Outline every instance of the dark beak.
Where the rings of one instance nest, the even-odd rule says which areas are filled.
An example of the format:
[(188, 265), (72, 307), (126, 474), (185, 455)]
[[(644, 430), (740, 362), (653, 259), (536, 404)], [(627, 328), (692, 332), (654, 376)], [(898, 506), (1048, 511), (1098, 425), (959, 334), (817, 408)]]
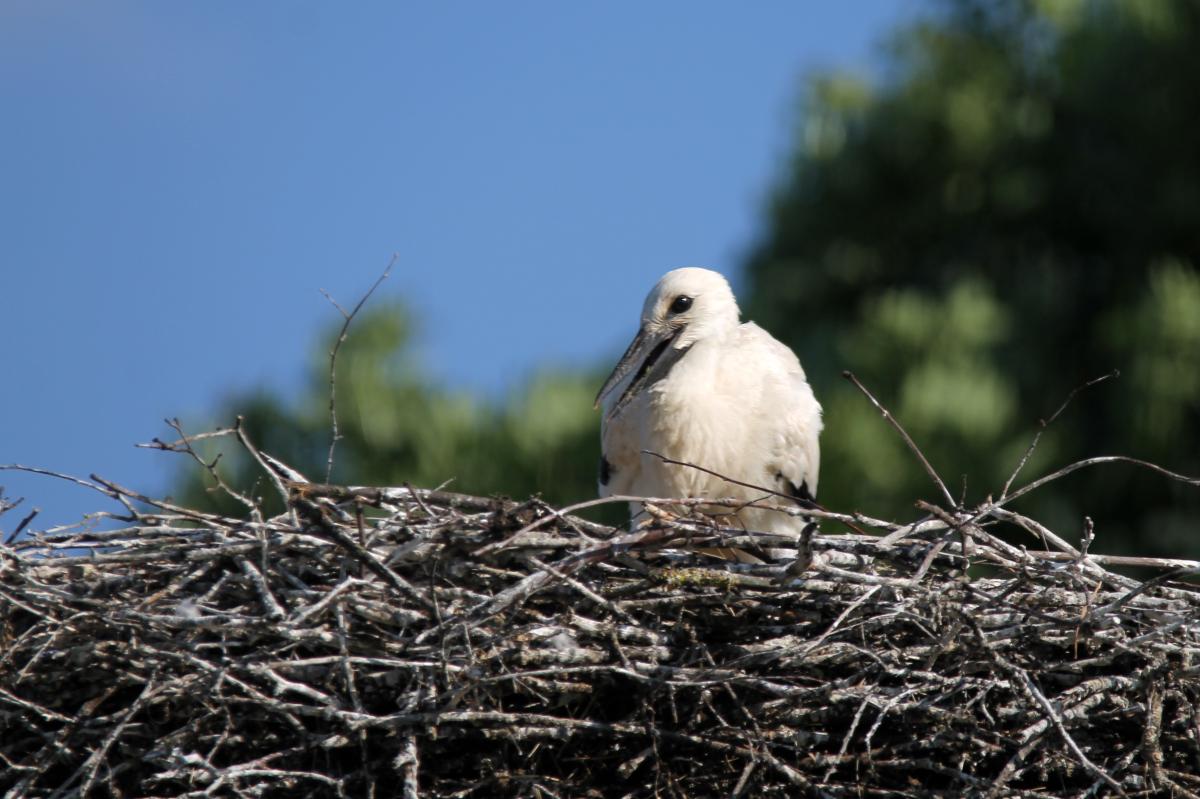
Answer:
[(644, 388), (664, 377), (683, 354), (684, 350), (676, 350), (671, 346), (682, 332), (682, 327), (658, 333), (648, 333), (645, 328), (641, 328), (596, 396), (595, 408), (636, 368), (636, 373), (617, 401), (607, 413), (607, 418), (612, 418)]

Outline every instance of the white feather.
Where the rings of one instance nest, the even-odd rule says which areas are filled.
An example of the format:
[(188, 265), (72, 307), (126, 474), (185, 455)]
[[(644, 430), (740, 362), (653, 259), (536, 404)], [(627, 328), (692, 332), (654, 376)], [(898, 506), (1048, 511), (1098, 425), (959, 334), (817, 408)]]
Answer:
[[(736, 301), (724, 277), (708, 270), (689, 268), (668, 272), (646, 298), (641, 329), (664, 337), (677, 332), (671, 347), (684, 352), (665, 375), (625, 399), (624, 394), (635, 377), (627, 375), (603, 393), (602, 452), (609, 466), (609, 481), (599, 487), (602, 497), (617, 494), (653, 497), (763, 499), (763, 492), (737, 485), (697, 469), (667, 464), (646, 450), (744, 482), (786, 493), (802, 486), (815, 497), (818, 482), (821, 411), (795, 353), (754, 323), (740, 323)], [(759, 508), (746, 508), (727, 523), (765, 532), (799, 533), (805, 522), (790, 515)], [(689, 311), (672, 315), (669, 309), (678, 296), (693, 298)], [(635, 516), (641, 508), (635, 503), (630, 509)], [(767, 503), (787, 504), (776, 498)]]

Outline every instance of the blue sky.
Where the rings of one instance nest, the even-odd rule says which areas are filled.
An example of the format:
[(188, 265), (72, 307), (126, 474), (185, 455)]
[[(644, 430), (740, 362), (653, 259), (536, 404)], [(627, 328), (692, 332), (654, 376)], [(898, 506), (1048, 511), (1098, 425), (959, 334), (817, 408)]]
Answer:
[[(150, 493), (165, 491), (178, 465), (166, 455), (132, 447), (167, 432), (163, 417), (203, 418), (233, 391), (259, 385), (298, 387), (319, 330), (338, 318), (318, 289), (352, 303), (396, 253), (398, 266), (381, 293), (402, 298), (418, 315), (420, 358), (443, 383), (495, 396), (514, 387), (539, 366), (587, 364), (616, 355), (634, 327), (643, 295), (662, 272), (680, 265), (707, 265), (735, 278), (777, 169), (787, 156), (804, 76), (828, 68), (879, 76), (884, 34), (924, 8), (917, 0), (858, 0), (853, 3), (565, 3), (74, 2), (7, 0), (0, 8), (0, 322), (3, 326), (0, 463), (23, 463), (85, 476), (91, 471)], [(7, 495), (43, 509), (34, 527), (78, 520), (85, 512), (113, 508), (100, 496), (48, 479), (0, 472)], [(22, 513), (0, 519), (7, 531)]]

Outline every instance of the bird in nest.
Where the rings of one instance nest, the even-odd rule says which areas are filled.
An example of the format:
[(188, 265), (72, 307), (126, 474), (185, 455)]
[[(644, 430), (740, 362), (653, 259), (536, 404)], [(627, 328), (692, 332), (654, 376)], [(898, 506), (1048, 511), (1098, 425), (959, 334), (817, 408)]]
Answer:
[[(814, 502), (818, 483), (821, 410), (795, 353), (753, 322), (742, 323), (735, 296), (724, 276), (704, 268), (681, 268), (666, 273), (651, 290), (643, 306), (639, 330), (599, 392), (595, 404), (603, 409), (599, 494), (671, 498), (730, 498), (754, 504), (739, 508), (706, 506), (702, 509), (726, 526), (791, 536), (801, 534), (807, 520), (766, 507), (785, 501), (760, 489), (766, 488), (806, 506)], [(630, 503), (635, 522), (645, 512), (640, 503)]]

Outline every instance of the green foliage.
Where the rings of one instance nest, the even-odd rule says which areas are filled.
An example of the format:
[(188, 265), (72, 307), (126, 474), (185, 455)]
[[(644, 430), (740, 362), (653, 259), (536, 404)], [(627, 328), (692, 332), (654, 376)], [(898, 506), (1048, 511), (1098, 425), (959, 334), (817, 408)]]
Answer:
[[(582, 373), (547, 373), (536, 375), (523, 390), (498, 407), (481, 403), (464, 394), (436, 388), (410, 355), (408, 316), (398, 304), (369, 306), (355, 321), (338, 355), (336, 396), (340, 434), (331, 480), (345, 484), (440, 486), (448, 482), (451, 490), (522, 497), (539, 494), (552, 503), (563, 504), (595, 497), (599, 447), (598, 418), (591, 405), (601, 375)], [(330, 436), (328, 358), (338, 330), (330, 330), (314, 355), (307, 386), (294, 401), (267, 389), (230, 398), (224, 416), (244, 415), (247, 432), (258, 447), (295, 467), (315, 481), (324, 481)], [(273, 510), (279, 507), (260, 471), (228, 442), (220, 446), (228, 482), (240, 489), (249, 488)], [(240, 511), (228, 498), (202, 484), (194, 469), (188, 469), (183, 490), (192, 502), (207, 497), (228, 512)]]
[[(1118, 382), (1089, 390), (1047, 432), (1024, 477), (1091, 455), (1120, 453), (1151, 459), (1177, 471), (1200, 473), (1200, 151), (1194, 143), (1200, 115), (1200, 6), (1189, 0), (1094, 2), (1062, 0), (1003, 4), (964, 0), (896, 37), (894, 81), (874, 90), (844, 75), (822, 76), (809, 85), (796, 152), (772, 203), (765, 235), (750, 260), (748, 312), (796, 348), (827, 410), (821, 499), (835, 506), (906, 518), (915, 497), (933, 495), (926, 477), (856, 389), (836, 378), (850, 368), (894, 411), (955, 490), (964, 476), (969, 499), (998, 493), (1038, 425), (1076, 385), (1117, 368), (1124, 374)], [(1122, 467), (1077, 475), (1022, 502), (1067, 533), (1080, 528), (1085, 512), (1097, 519), (1100, 547), (1177, 554), (1200, 551), (1194, 532), (1200, 492)]]

